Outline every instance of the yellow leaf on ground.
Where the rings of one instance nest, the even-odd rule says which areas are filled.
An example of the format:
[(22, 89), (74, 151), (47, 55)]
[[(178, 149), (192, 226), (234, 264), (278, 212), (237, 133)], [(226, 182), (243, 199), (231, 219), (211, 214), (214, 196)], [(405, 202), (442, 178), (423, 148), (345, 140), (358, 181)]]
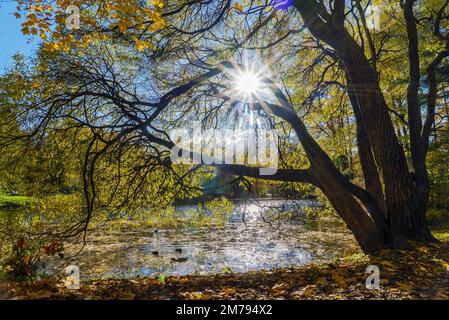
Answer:
[(199, 300), (203, 298), (203, 293), (201, 292), (192, 292), (188, 294), (188, 298), (192, 300)]
[(425, 247), (419, 247), (417, 250), (420, 252), (428, 254), (427, 253), (429, 252), (429, 248)]
[(232, 288), (226, 288), (222, 290), (222, 293), (227, 294), (235, 294), (236, 292), (236, 290)]
[(134, 300), (136, 296), (134, 293), (130, 292), (121, 292), (118, 297), (121, 300)]
[(332, 274), (332, 281), (337, 284), (340, 288), (345, 289), (347, 288), (347, 284), (345, 278), (343, 274), (339, 272), (333, 271)]
[(299, 291), (293, 293), (293, 296), (299, 296), (305, 298), (311, 297), (314, 295), (316, 287), (315, 285), (308, 285)]
[(402, 290), (408, 292), (413, 292), (414, 290), (414, 285), (412, 283), (404, 282), (396, 282), (396, 285)]
[(28, 300), (29, 299), (46, 299), (50, 298), (53, 294), (51, 291), (45, 290), (40, 290), (42, 291), (32, 292), (27, 295)]
[(288, 288), (288, 284), (284, 283), (279, 283), (277, 284), (272, 287), (272, 291), (276, 292), (277, 293), (283, 292), (284, 291)]

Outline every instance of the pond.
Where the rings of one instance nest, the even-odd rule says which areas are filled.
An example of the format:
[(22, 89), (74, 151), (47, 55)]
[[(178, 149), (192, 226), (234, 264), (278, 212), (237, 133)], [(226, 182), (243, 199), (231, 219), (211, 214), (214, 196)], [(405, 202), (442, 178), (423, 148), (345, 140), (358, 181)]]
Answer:
[[(79, 266), (81, 278), (129, 277), (218, 273), (227, 271), (240, 272), (304, 265), (313, 262), (321, 262), (360, 251), (353, 237), (342, 223), (335, 219), (305, 219), (301, 208), (316, 206), (313, 201), (302, 200), (298, 201), (262, 200), (258, 201), (237, 201), (234, 212), (226, 223), (220, 227), (137, 230), (121, 232), (110, 232), (101, 235), (91, 234), (83, 250), (75, 257), (63, 259), (55, 258), (47, 262), (46, 269), (51, 274), (58, 274), (69, 264)], [(293, 217), (273, 219), (273, 213), (278, 212), (293, 211)], [(191, 205), (178, 206), (181, 211), (190, 209)], [(69, 255), (76, 252), (79, 248), (69, 248)], [(267, 212), (271, 213), (269, 220), (266, 216)]]

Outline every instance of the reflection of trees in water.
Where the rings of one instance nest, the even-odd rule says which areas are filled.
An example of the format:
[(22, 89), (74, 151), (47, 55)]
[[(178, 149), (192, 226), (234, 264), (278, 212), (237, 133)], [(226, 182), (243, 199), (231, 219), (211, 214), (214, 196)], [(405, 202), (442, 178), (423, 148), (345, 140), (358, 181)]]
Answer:
[[(297, 224), (287, 221), (269, 224), (258, 218), (265, 209), (272, 208), (279, 210), (295, 207), (308, 202), (300, 202), (256, 200), (252, 201), (242, 201), (236, 205), (236, 217), (244, 211), (247, 215), (246, 219), (233, 219), (222, 227), (207, 228), (169, 229), (161, 230), (157, 233), (140, 232), (125, 232), (96, 237), (95, 245), (88, 245), (78, 258), (77, 262), (84, 277), (97, 277), (101, 275), (133, 276), (140, 275), (151, 276), (161, 274), (190, 274), (196, 271), (204, 273), (220, 272), (226, 267), (235, 272), (301, 265), (309, 262), (326, 260), (352, 252), (359, 252), (354, 239), (345, 229), (344, 225), (335, 221), (326, 220), (314, 222), (306, 219), (303, 223)], [(172, 258), (188, 258), (183, 262), (173, 262)], [(159, 253), (157, 257), (152, 252), (156, 247)]]

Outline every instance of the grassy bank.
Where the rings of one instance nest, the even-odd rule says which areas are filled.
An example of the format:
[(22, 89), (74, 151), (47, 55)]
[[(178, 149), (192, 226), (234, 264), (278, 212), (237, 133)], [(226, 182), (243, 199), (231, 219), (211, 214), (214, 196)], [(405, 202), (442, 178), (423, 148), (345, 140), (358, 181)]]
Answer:
[(1, 195), (0, 196), (0, 208), (16, 208), (27, 205), (31, 202), (33, 198), (32, 197), (22, 196)]

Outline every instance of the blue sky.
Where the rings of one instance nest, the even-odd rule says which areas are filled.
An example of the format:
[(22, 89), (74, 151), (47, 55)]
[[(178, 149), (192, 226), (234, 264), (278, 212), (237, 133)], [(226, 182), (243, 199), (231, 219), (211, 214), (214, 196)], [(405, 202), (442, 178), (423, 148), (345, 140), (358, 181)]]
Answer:
[(0, 0), (0, 74), (4, 71), (6, 67), (11, 66), (12, 56), (19, 51), (27, 56), (31, 55), (39, 40), (38, 38), (33, 39), (27, 36), (25, 36), (21, 33), (20, 20), (16, 19), (13, 14), (15, 13), (16, 1), (8, 1)]

